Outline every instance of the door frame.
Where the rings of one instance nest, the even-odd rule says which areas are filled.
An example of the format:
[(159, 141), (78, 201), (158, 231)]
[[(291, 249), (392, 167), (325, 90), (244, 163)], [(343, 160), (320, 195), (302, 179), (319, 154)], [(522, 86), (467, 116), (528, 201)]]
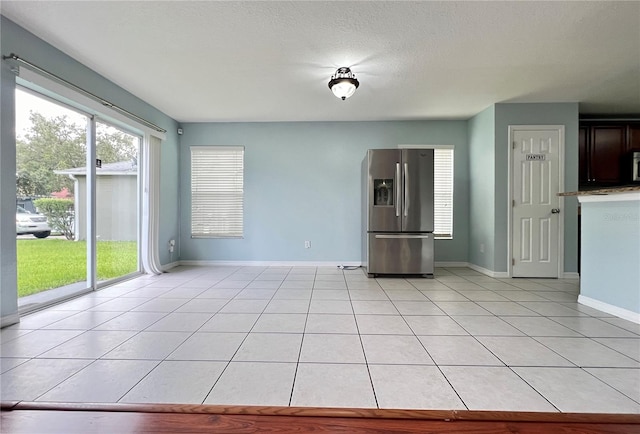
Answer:
[[(508, 240), (507, 251), (507, 263), (508, 277), (513, 277), (513, 208), (512, 204), (514, 199), (513, 192), (513, 161), (514, 135), (516, 131), (532, 130), (539, 131), (553, 131), (558, 132), (559, 136), (558, 149), (558, 191), (563, 193), (564, 189), (565, 165), (565, 125), (508, 125), (508, 198), (507, 202), (508, 212), (508, 231), (507, 236)], [(558, 262), (557, 266), (558, 278), (564, 278), (564, 217), (565, 209), (563, 196), (559, 196), (559, 207), (561, 211), (558, 221)]]

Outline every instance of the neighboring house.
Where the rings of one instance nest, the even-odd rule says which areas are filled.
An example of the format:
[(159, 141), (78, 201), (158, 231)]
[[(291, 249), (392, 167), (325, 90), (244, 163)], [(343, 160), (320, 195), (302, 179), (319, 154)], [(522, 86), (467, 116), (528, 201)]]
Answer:
[[(111, 163), (106, 163), (96, 170), (96, 227), (97, 239), (101, 241), (133, 241), (137, 240), (138, 178), (138, 168), (136, 160)], [(86, 240), (87, 226), (87, 186), (86, 167), (53, 171), (57, 174), (69, 176), (74, 182), (74, 209), (76, 218), (75, 225), (75, 240)]]

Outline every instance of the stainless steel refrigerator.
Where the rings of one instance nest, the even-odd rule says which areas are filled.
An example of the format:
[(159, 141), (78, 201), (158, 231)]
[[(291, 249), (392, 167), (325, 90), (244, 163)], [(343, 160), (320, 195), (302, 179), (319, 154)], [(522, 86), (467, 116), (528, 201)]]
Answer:
[(434, 265), (434, 151), (430, 149), (376, 149), (368, 151), (363, 163), (363, 226), (365, 230), (363, 241), (363, 261), (369, 277), (386, 274), (421, 275), (433, 277)]

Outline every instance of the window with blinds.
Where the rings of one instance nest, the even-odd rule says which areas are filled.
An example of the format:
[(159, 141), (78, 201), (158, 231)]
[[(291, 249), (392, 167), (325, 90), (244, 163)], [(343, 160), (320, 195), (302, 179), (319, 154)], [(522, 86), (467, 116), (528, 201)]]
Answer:
[(192, 146), (191, 151), (191, 238), (243, 238), (243, 170), (244, 146)]
[(453, 239), (453, 199), (454, 177), (454, 145), (431, 145), (399, 144), (397, 148), (404, 149), (434, 149), (434, 238), (439, 239)]
[(453, 239), (453, 174), (454, 152), (453, 147), (434, 147), (434, 237), (437, 239)]

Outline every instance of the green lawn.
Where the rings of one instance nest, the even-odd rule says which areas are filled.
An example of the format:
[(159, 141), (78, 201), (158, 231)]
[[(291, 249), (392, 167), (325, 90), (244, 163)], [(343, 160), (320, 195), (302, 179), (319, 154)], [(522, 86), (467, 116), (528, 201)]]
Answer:
[[(20, 297), (86, 280), (86, 242), (61, 239), (49, 238), (45, 239), (17, 239), (18, 296)], [(97, 263), (98, 280), (105, 280), (128, 274), (137, 270), (138, 266), (137, 249), (137, 242), (99, 241), (97, 245)]]

